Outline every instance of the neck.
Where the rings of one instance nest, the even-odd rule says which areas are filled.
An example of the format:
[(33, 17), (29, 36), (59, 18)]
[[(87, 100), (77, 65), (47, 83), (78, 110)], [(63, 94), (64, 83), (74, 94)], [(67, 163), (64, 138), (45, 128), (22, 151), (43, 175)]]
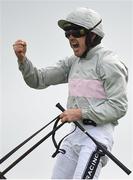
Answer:
[(88, 47), (84, 53), (79, 57), (81, 58), (85, 58), (87, 54), (92, 48), (93, 47)]

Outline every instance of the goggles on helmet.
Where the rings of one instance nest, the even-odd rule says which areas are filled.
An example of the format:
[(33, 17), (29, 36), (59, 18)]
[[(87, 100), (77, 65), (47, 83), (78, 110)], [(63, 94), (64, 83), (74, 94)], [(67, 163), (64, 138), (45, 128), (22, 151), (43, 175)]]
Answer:
[(95, 29), (95, 27), (99, 25), (102, 21), (101, 19), (96, 25), (89, 29), (86, 29), (81, 26), (71, 24), (71, 27), (69, 24), (69, 27), (64, 29), (65, 30), (65, 34), (66, 38), (69, 38), (70, 36), (71, 35), (76, 38), (79, 38), (86, 35), (87, 33), (93, 31), (91, 30)]
[(76, 38), (79, 38), (86, 35), (87, 33), (87, 31), (86, 30), (82, 28), (83, 29), (79, 29), (75, 30), (76, 29), (66, 30), (65, 33), (65, 37), (67, 38), (71, 37), (69, 36), (71, 35)]

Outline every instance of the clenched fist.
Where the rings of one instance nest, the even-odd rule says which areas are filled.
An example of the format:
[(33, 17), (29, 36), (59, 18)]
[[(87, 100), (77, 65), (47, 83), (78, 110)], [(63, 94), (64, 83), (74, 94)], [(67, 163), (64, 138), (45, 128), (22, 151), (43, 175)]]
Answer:
[(25, 63), (24, 62), (26, 51), (27, 46), (25, 41), (21, 40), (17, 40), (15, 43), (14, 45), (13, 43), (13, 48), (16, 55), (18, 59), (21, 63)]

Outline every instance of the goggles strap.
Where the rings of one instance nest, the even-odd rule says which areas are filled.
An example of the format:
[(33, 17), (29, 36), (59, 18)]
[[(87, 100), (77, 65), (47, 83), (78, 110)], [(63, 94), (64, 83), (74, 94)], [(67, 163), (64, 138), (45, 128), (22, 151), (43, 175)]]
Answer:
[(91, 31), (97, 27), (102, 21), (102, 18), (96, 25), (89, 29), (89, 31)]

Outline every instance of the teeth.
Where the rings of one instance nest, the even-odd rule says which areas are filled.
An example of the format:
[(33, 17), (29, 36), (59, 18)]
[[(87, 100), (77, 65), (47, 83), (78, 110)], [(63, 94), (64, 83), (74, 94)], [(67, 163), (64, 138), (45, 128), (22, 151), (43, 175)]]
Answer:
[(72, 47), (76, 48), (80, 45), (77, 44), (72, 44)]

